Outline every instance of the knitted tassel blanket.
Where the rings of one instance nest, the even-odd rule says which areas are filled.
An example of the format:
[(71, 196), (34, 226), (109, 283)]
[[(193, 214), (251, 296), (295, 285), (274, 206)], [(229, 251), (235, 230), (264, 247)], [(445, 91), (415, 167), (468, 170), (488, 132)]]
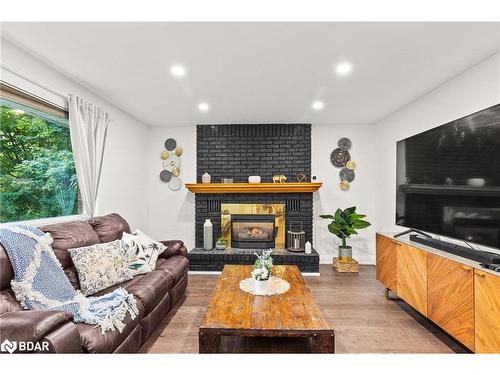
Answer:
[(56, 257), (51, 245), (53, 240), (49, 233), (45, 233), (35, 227), (19, 224), (0, 226), (0, 242), (4, 247), (11, 262), (14, 272), (14, 278), (11, 282), (11, 287), (17, 299), (24, 309), (43, 310), (57, 310), (71, 313), (75, 322), (83, 322), (100, 327), (102, 334), (109, 330), (117, 330), (121, 332), (125, 326), (124, 320), (128, 312), (133, 320), (139, 314), (134, 297), (122, 288), (118, 288), (112, 292), (98, 297), (86, 297), (79, 291), (74, 289)]

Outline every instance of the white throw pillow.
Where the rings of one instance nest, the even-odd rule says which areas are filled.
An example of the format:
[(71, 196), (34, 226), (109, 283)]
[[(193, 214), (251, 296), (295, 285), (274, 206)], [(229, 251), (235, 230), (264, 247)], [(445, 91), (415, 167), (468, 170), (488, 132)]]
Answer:
[(123, 248), (126, 253), (128, 260), (128, 265), (130, 272), (133, 276), (147, 273), (153, 271), (149, 264), (149, 260), (146, 255), (141, 245), (139, 236), (131, 234), (124, 232), (122, 238), (122, 244)]
[(166, 246), (159, 242), (154, 240), (139, 229), (134, 232), (134, 236), (135, 235), (139, 237), (139, 241), (144, 252), (147, 262), (152, 271), (156, 268), (156, 264), (158, 257), (166, 248)]
[(127, 258), (121, 244), (121, 240), (117, 240), (107, 243), (101, 243), (90, 246), (70, 249), (68, 250), (77, 271), (82, 293), (86, 296), (92, 295), (107, 288), (131, 279), (132, 277), (129, 270)]

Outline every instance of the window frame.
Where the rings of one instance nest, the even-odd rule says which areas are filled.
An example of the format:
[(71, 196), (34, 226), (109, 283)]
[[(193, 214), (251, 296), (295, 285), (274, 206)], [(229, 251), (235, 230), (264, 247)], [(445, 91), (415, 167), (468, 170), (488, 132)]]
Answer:
[[(0, 86), (3, 86), (5, 92), (9, 92), (9, 90), (16, 90), (24, 95), (27, 100), (31, 99), (39, 102), (47, 108), (51, 107), (56, 111), (64, 112), (68, 113), (69, 109), (68, 100), (68, 96), (56, 94), (54, 90), (50, 90), (36, 81), (31, 79), (25, 78), (8, 68), (1, 66), (2, 77), (0, 81)], [(0, 223), (0, 225), (25, 224), (39, 227), (40, 226), (78, 220), (85, 220), (90, 217), (83, 206), (82, 212), (78, 214), (43, 218), (15, 221)], [(53, 100), (58, 96), (60, 100)], [(34, 92), (28, 91), (30, 89), (34, 89)]]

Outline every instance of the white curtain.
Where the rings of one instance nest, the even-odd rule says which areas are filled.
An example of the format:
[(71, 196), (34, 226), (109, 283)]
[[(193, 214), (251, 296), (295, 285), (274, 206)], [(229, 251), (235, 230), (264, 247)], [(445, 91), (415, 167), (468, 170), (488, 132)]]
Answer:
[(69, 108), (69, 119), (71, 140), (80, 192), (85, 212), (92, 217), (95, 212), (103, 158), (107, 131), (109, 121), (109, 114), (102, 109), (94, 106), (78, 96), (70, 95)]

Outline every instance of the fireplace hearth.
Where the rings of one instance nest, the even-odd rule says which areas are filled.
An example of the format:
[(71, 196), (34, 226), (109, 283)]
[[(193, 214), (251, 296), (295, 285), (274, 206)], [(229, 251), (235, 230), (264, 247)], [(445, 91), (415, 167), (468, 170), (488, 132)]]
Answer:
[(241, 214), (240, 215), (231, 215), (231, 242), (233, 247), (238, 248), (265, 249), (267, 248), (275, 248), (275, 215)]

